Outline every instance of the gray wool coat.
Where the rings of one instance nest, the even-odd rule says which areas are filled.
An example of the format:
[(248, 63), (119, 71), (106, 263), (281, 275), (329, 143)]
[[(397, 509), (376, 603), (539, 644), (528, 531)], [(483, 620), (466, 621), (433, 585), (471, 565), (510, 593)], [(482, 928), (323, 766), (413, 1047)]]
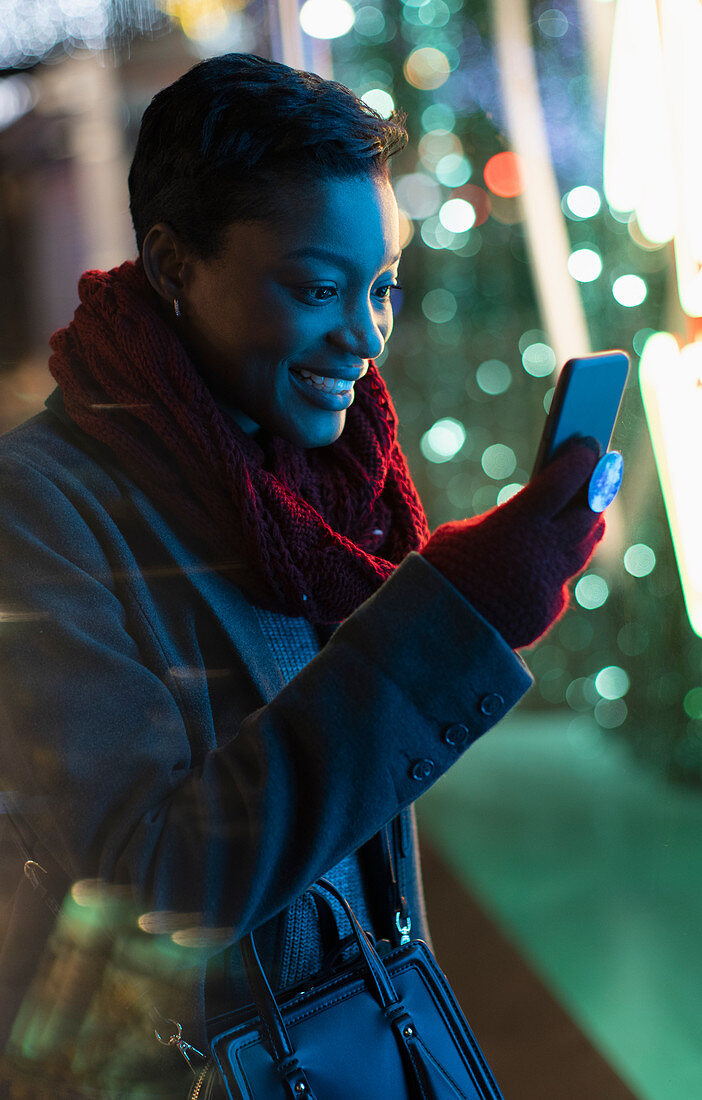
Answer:
[[(250, 604), (234, 584), (197, 557), (180, 531), (118, 467), (106, 449), (88, 438), (69, 420), (57, 391), (45, 411), (0, 439), (0, 705), (3, 721), (1, 757), (6, 804), (20, 810), (23, 831), (62, 905), (64, 940), (91, 914), (91, 945), (106, 943), (105, 927), (123, 947), (118, 961), (130, 981), (183, 1024), (185, 1036), (197, 1046), (205, 1043), (204, 1020), (228, 998), (227, 972), (234, 942), (255, 928), (264, 960), (275, 966), (276, 939), (285, 907), (343, 857), (369, 842), (378, 829), (412, 803), (520, 698), (532, 681), (522, 661), (446, 579), (418, 554), (410, 554), (382, 587), (332, 634), (315, 658), (285, 686)], [(8, 1050), (27, 1049), (27, 1023), (46, 1000), (40, 984), (51, 971), (44, 944), (56, 947), (56, 921), (22, 872), (23, 859), (8, 841), (7, 815), (0, 814), (5, 829), (0, 866), (7, 901), (0, 928), (0, 1042), (15, 1026)], [(408, 889), (416, 934), (426, 936), (417, 860), (413, 860)], [(82, 988), (81, 1013), (98, 993)], [(178, 1056), (154, 1043), (159, 1059)]]

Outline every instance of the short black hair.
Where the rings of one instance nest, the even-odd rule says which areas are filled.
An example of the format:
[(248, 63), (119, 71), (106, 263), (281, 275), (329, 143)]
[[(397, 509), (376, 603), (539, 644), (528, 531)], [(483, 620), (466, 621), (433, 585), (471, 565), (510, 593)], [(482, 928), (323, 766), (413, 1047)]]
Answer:
[(163, 220), (203, 259), (217, 255), (227, 226), (236, 221), (268, 216), (277, 209), (275, 195), (284, 179), (308, 180), (389, 174), (388, 159), (406, 145), (405, 115), (395, 112), (386, 120), (345, 86), (255, 55), (231, 53), (200, 62), (154, 97), (144, 114), (129, 175), (130, 208), (140, 254), (148, 230)]

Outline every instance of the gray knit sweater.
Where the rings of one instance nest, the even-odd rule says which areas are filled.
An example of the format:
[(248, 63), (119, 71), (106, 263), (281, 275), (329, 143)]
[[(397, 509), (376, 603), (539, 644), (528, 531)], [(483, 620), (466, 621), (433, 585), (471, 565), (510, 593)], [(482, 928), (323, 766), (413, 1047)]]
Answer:
[[(322, 961), (322, 955), (316, 908), (310, 894), (302, 894), (288, 910), (284, 928), (281, 958), (280, 985), (284, 987), (294, 985), (319, 969)], [(303, 618), (294, 618), (255, 607), (260, 625), (286, 683), (296, 675), (318, 652), (319, 643), (312, 625)], [(324, 875), (345, 895), (361, 924), (366, 930), (371, 928), (358, 859), (352, 853)], [(348, 923), (337, 903), (332, 902), (341, 936), (348, 934)]]

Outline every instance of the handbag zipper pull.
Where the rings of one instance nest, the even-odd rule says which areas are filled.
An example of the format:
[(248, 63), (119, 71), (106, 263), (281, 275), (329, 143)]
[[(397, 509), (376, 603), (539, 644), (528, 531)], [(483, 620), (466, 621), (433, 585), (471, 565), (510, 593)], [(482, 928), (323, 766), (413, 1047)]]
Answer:
[(155, 1038), (163, 1045), (168, 1046), (175, 1046), (182, 1056), (191, 1070), (195, 1075), (199, 1069), (194, 1065), (191, 1058), (191, 1054), (195, 1055), (205, 1061), (205, 1055), (182, 1038), (182, 1026), (179, 1022), (169, 1018), (164, 1018), (168, 1023), (173, 1024), (176, 1030), (172, 1034), (165, 1038), (160, 1034), (157, 1028), (154, 1029)]
[(397, 837), (398, 818), (396, 818), (391, 827), (387, 825), (382, 831), (387, 873), (388, 873), (391, 898), (391, 903), (395, 911), (395, 926), (399, 935), (399, 946), (410, 942), (411, 918), (408, 903), (396, 874), (395, 861), (393, 857), (393, 844)]
[(400, 907), (396, 910), (395, 917), (395, 923), (397, 930), (400, 935), (400, 946), (410, 942), (411, 918), (406, 900), (403, 895), (400, 900)]

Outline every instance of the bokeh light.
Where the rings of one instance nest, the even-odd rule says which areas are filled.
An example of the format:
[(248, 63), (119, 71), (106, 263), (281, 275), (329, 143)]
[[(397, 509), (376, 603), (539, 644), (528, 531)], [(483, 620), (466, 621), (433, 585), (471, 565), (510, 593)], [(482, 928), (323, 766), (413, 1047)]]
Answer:
[(601, 698), (594, 685), (594, 676), (574, 678), (566, 689), (565, 698), (571, 709), (581, 712), (588, 712)]
[(463, 445), (466, 439), (466, 433), (464, 425), (459, 421), (450, 417), (437, 420), (432, 427), (425, 432), (420, 441), (420, 447), (423, 454), (430, 462), (437, 463), (447, 462), (456, 455)]
[(447, 200), (439, 209), (439, 219), (444, 228), (454, 233), (463, 233), (472, 228), (476, 220), (475, 210), (470, 203), (461, 198), (454, 198)]
[(505, 503), (519, 492), (524, 487), (522, 483), (517, 482), (513, 482), (502, 487), (499, 492), (497, 498), (497, 504), (501, 505)]
[(439, 28), (446, 26), (451, 17), (451, 10), (448, 4), (443, 0), (424, 0), (416, 9), (419, 22), (423, 25)]
[(379, 113), (383, 118), (389, 118), (395, 107), (393, 97), (386, 90), (378, 88), (373, 88), (364, 93), (361, 97), (362, 101)]
[(427, 132), (420, 140), (418, 146), (418, 153), (423, 165), (433, 171), (441, 160), (448, 155), (453, 154), (461, 156), (463, 152), (463, 148), (459, 139), (452, 131), (438, 129)]
[(636, 354), (640, 356), (643, 352), (647, 340), (656, 333), (655, 329), (646, 327), (638, 330), (635, 334), (632, 340), (632, 345)]
[(547, 344), (541, 341), (536, 341), (525, 346), (522, 355), (522, 363), (525, 371), (533, 377), (545, 377), (551, 374), (555, 368), (557, 360), (554, 350)]
[[(405, 77), (408, 83), (421, 90), (433, 90), (444, 84), (450, 75), (451, 67), (447, 56), (443, 51), (431, 46), (425, 46), (413, 50), (404, 63), (403, 69)], [(322, 0), (325, 4), (327, 0)]]
[(593, 573), (587, 573), (582, 576), (575, 586), (574, 593), (575, 598), (579, 605), (587, 610), (594, 610), (602, 606), (606, 601), (609, 595), (609, 588), (605, 579), (597, 574)]
[(466, 183), (455, 190), (453, 198), (461, 198), (470, 203), (475, 212), (475, 225), (479, 226), (484, 224), (490, 215), (492, 208), (492, 201), (489, 194), (483, 188), (471, 183)]
[(480, 389), (485, 393), (491, 395), (498, 395), (507, 391), (512, 381), (512, 374), (508, 365), (500, 360), (496, 359), (491, 359), (479, 364), (476, 373), (476, 381)]
[(403, 251), (415, 235), (414, 223), (404, 210), (399, 209), (399, 229), (400, 247)]
[(520, 336), (518, 342), (519, 351), (523, 354), (525, 350), (530, 344), (538, 342), (546, 342), (546, 333), (540, 329), (530, 329), (523, 332)]
[(639, 577), (643, 577), (649, 575), (655, 567), (656, 563), (656, 557), (655, 553), (651, 547), (642, 543), (637, 543), (629, 547), (625, 553), (623, 559), (625, 568), (632, 576)]
[(222, 0), (164, 0), (161, 5), (171, 18), (179, 23), (184, 34), (190, 39), (208, 52), (214, 52), (230, 27), (230, 12)]
[(412, 218), (419, 219), (426, 218), (437, 212), (441, 203), (441, 190), (435, 179), (423, 172), (415, 172), (399, 177), (395, 180), (394, 187), (396, 198), (401, 209)]
[(602, 272), (602, 258), (596, 249), (588, 247), (582, 247), (573, 251), (568, 258), (567, 269), (572, 278), (579, 282), (584, 283), (596, 280)]
[(632, 213), (627, 222), (628, 231), (631, 238), (638, 248), (650, 253), (661, 253), (662, 258), (661, 263), (663, 263), (665, 254), (663, 251), (668, 241), (652, 241), (644, 235), (636, 215)]
[(348, 0), (306, 0), (300, 9), (299, 18), (300, 24), (303, 30), (307, 35), (320, 39), (333, 39), (343, 36), (351, 30), (354, 24), (355, 16), (354, 10)]
[(626, 671), (618, 665), (611, 665), (603, 668), (595, 677), (595, 687), (603, 699), (612, 700), (621, 698), (628, 692), (630, 685), (630, 680)]
[(447, 323), (455, 316), (458, 308), (455, 296), (449, 291), (443, 288), (438, 288), (428, 292), (422, 300), (422, 310), (427, 319), (437, 324)]
[(647, 295), (647, 286), (645, 282), (640, 276), (633, 274), (625, 274), (615, 280), (612, 287), (612, 295), (620, 305), (631, 308), (640, 305), (645, 299)]
[(421, 117), (422, 121), (422, 126), (425, 131), (438, 130), (450, 131), (454, 128), (456, 121), (455, 111), (448, 104), (440, 102), (432, 104), (424, 110)]
[(461, 250), (464, 244), (468, 243), (471, 230), (464, 232), (456, 232), (449, 229), (442, 223), (438, 215), (433, 215), (425, 220), (421, 226), (420, 235), (425, 244), (434, 250), (450, 249), (456, 251)]
[(385, 31), (386, 23), (384, 14), (379, 8), (373, 5), (365, 5), (357, 9), (355, 17), (354, 28), (359, 34), (369, 38), (378, 37)]
[(513, 198), (521, 194), (523, 187), (521, 167), (518, 156), (508, 150), (494, 155), (487, 162), (484, 169), (484, 177), (486, 185), (494, 194), (504, 198)]
[(569, 28), (569, 21), (564, 12), (556, 8), (552, 8), (542, 12), (538, 19), (538, 26), (540, 31), (549, 38), (561, 38), (566, 34)]
[(600, 700), (595, 706), (593, 714), (598, 725), (605, 729), (614, 729), (622, 725), (628, 716), (628, 709), (627, 705), (623, 699), (618, 698), (613, 700), (605, 699)]
[(437, 178), (443, 185), (453, 188), (461, 186), (468, 181), (472, 173), (472, 169), (469, 160), (464, 156), (455, 152), (441, 157), (434, 170)]
[(684, 709), (688, 716), (694, 719), (702, 719), (702, 687), (694, 687), (687, 692), (684, 697), (683, 704)]
[(576, 218), (583, 220), (590, 218), (597, 214), (601, 208), (601, 196), (595, 188), (587, 185), (579, 185), (569, 191), (565, 196), (564, 201), (567, 213)]
[(494, 480), (502, 480), (512, 475), (516, 469), (517, 463), (514, 451), (507, 445), (500, 443), (495, 443), (486, 448), (481, 457), (481, 464), (485, 474)]

